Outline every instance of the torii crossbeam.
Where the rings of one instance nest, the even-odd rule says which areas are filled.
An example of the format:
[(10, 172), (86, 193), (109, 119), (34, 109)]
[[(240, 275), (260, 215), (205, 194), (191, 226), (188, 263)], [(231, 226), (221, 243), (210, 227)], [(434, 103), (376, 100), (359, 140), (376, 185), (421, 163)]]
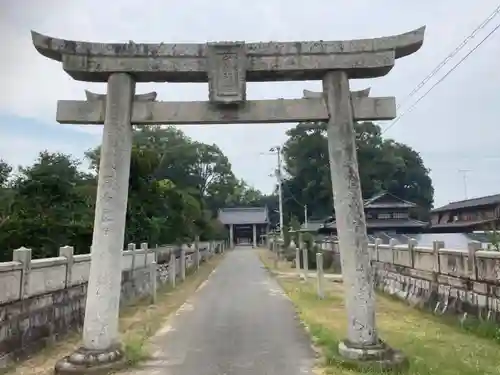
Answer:
[[(134, 96), (131, 119), (131, 123), (135, 125), (190, 125), (256, 123), (288, 123), (310, 121), (328, 121), (329, 115), (325, 101), (322, 95), (314, 96), (307, 96), (303, 99), (251, 100), (237, 106), (220, 106), (216, 107), (209, 101), (187, 102), (155, 102), (156, 92)], [(87, 92), (87, 101), (80, 101), (62, 100), (58, 101), (56, 120), (63, 124), (104, 124), (106, 109), (105, 101), (107, 96)], [(358, 97), (352, 97), (354, 121), (390, 120), (396, 117), (396, 109), (395, 98), (391, 97), (380, 98)]]

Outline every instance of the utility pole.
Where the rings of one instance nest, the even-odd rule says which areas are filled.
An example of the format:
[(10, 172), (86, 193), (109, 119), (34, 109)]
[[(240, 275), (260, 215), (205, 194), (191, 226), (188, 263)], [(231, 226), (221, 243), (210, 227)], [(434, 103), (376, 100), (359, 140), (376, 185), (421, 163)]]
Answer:
[(307, 205), (308, 204), (304, 205), (304, 226), (307, 230), (308, 224), (308, 216)]
[(469, 171), (471, 170), (463, 169), (459, 169), (458, 172), (462, 174), (463, 180), (464, 193), (465, 199), (468, 199), (467, 184), (467, 173), (471, 172)]
[(284, 224), (283, 223), (283, 206), (282, 187), (282, 183), (281, 160), (281, 146), (275, 146), (270, 149), (270, 152), (278, 154), (277, 155), (277, 165), (276, 174), (278, 185), (279, 207), (279, 213), (280, 231), (280, 235), (281, 239), (284, 239), (283, 228)]

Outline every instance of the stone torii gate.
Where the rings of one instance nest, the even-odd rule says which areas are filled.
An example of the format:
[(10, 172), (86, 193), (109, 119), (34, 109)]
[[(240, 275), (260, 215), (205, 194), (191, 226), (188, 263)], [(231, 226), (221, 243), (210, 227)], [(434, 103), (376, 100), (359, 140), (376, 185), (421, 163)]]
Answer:
[[(415, 53), (423, 43), (425, 27), (404, 34), (372, 39), (340, 41), (246, 43), (242, 42), (227, 42), (200, 44), (178, 44), (94, 43), (57, 39), (32, 32), (33, 45), (44, 56), (62, 63), (63, 70), (77, 81), (107, 82), (107, 95), (87, 93), (87, 101), (58, 101), (57, 122), (74, 124), (104, 124), (98, 183), (91, 262), (83, 335), (83, 347), (57, 363), (56, 373), (88, 373), (120, 364), (123, 356), (118, 337), (118, 317), (121, 275), (120, 267), (128, 194), (128, 185), (132, 139), (132, 125), (161, 124), (186, 124), (276, 123), (310, 121), (326, 121), (332, 182), (346, 296), (346, 307), (349, 323), (346, 340), (339, 344), (339, 353), (347, 359), (370, 363), (394, 364), (403, 358), (382, 342), (376, 333), (373, 277), (369, 255), (355, 144), (354, 121), (393, 119), (396, 115), (395, 98), (369, 98), (367, 90), (350, 93), (349, 79), (372, 78), (386, 75), (393, 67), (396, 59)], [(157, 102), (155, 93), (135, 95), (135, 82), (208, 82), (210, 100), (198, 102)], [(281, 81), (295, 81), (299, 80), (323, 80), (323, 93), (305, 92), (302, 99), (246, 100), (246, 82)]]

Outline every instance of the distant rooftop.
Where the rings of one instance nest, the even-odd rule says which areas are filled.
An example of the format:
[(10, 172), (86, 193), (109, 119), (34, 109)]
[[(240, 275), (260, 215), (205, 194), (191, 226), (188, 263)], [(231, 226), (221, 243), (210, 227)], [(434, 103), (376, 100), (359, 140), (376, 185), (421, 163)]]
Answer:
[(375, 208), (396, 208), (394, 207), (403, 208), (411, 208), (416, 207), (416, 204), (402, 199), (386, 191), (383, 191), (370, 198), (364, 200), (364, 208), (372, 209)]
[(459, 201), (452, 202), (448, 204), (441, 207), (436, 208), (431, 211), (433, 213), (442, 212), (460, 209), (491, 205), (500, 204), (500, 194), (495, 194), (497, 195), (493, 195), (476, 198)]
[(268, 212), (267, 207), (234, 207), (232, 208), (226, 208), (220, 209), (218, 214), (218, 218), (221, 223), (225, 225), (234, 224), (264, 224), (269, 222), (268, 216)]

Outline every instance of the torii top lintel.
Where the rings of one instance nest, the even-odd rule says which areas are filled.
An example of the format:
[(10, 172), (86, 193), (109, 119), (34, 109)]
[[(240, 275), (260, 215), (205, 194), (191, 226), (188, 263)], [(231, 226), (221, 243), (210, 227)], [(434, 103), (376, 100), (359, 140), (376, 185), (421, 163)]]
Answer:
[(120, 72), (131, 73), (137, 82), (208, 82), (213, 65), (223, 64), (230, 54), (230, 65), (236, 64), (246, 82), (316, 80), (322, 79), (327, 71), (344, 70), (350, 78), (370, 78), (382, 76), (388, 73), (394, 65), (396, 59), (409, 55), (417, 51), (423, 45), (425, 26), (410, 32), (398, 35), (378, 38), (340, 41), (278, 42), (253, 43), (235, 42), (222, 42), (202, 44), (146, 44), (130, 42), (126, 43), (93, 43), (52, 38), (32, 31), (32, 39), (35, 47), (44, 56), (62, 62), (64, 70), (77, 81), (106, 82), (110, 74)]

